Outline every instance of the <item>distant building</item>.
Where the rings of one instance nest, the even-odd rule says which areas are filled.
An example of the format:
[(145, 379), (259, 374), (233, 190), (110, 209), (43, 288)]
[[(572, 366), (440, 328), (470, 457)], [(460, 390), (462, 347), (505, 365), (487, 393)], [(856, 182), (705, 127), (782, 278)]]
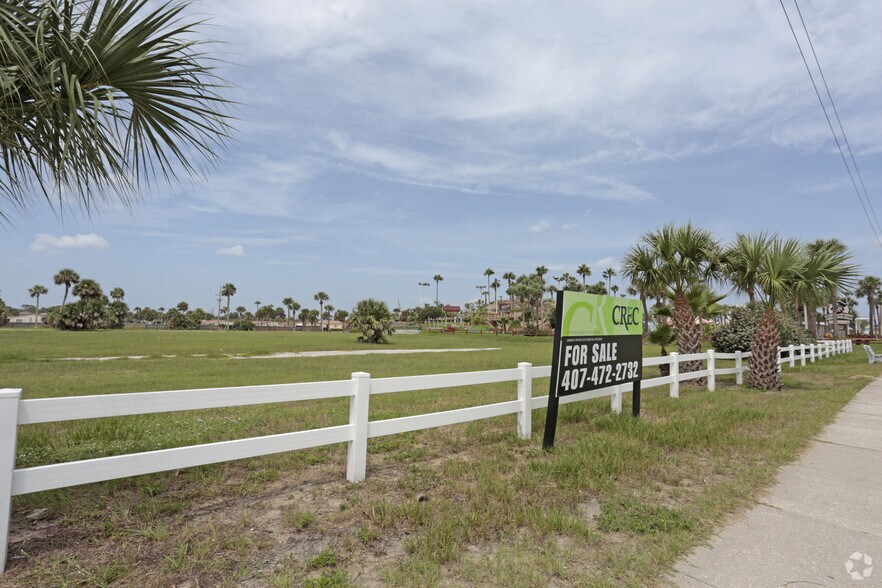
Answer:
[(442, 305), (442, 311), (449, 317), (454, 317), (458, 316), (461, 312), (461, 307), (454, 305)]
[(40, 315), (36, 315), (33, 313), (27, 313), (9, 317), (9, 323), (14, 325), (27, 324), (33, 325), (36, 321), (37, 324), (43, 324), (46, 315), (42, 313)]

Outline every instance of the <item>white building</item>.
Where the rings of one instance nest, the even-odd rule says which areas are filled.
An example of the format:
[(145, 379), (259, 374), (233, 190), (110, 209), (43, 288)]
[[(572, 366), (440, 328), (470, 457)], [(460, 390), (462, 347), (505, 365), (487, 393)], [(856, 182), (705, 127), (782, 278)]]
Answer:
[(36, 315), (33, 313), (27, 313), (9, 317), (9, 324), (29, 324), (33, 325), (35, 321), (39, 324), (43, 323), (45, 318), (45, 314)]

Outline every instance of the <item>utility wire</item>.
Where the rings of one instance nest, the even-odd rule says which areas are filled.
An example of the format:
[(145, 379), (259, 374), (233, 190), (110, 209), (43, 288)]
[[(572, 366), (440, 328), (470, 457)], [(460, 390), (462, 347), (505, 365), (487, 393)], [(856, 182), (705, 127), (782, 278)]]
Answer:
[(809, 33), (804, 20), (797, 0), (793, 0), (794, 4), (796, 8), (804, 31), (807, 38), (823, 83), (844, 141), (867, 203), (869, 206), (879, 232), (882, 233), (882, 227), (880, 224), (873, 205), (868, 193), (845, 131), (836, 107), (824, 73)]
[(813, 74), (797, 36), (789, 15), (784, 5), (783, 0), (778, 0), (781, 6), (803, 61), (828, 124), (852, 183), (862, 208), (879, 245), (882, 246), (882, 239), (870, 216), (856, 181), (846, 158), (841, 144), (833, 126), (825, 105), (822, 98)]

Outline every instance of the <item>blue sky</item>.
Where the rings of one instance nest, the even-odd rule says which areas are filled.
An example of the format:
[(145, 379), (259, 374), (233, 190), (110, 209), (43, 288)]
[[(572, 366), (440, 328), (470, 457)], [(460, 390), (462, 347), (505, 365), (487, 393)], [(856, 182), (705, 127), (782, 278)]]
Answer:
[[(215, 48), (238, 108), (237, 136), (217, 168), (205, 177), (173, 186), (157, 185), (132, 212), (107, 208), (90, 217), (71, 209), (61, 219), (43, 205), (13, 214), (14, 226), (0, 229), (0, 295), (13, 306), (28, 302), (27, 288), (39, 282), (51, 289), (42, 304), (60, 304), (62, 289), (50, 283), (56, 270), (69, 266), (109, 288), (123, 286), (130, 305), (171, 306), (182, 300), (210, 309), (220, 283), (233, 282), (239, 288), (233, 304), (278, 303), (287, 295), (311, 307), (314, 292), (325, 290), (337, 308), (349, 308), (368, 295), (408, 307), (420, 303), (420, 283), (442, 273), (442, 301), (457, 304), (476, 299), (485, 268), (526, 273), (542, 263), (555, 275), (588, 262), (597, 281), (645, 231), (666, 222), (695, 221), (726, 241), (737, 231), (767, 230), (804, 238), (837, 237), (849, 244), (866, 273), (882, 274), (879, 250), (842, 164), (779, 5), (774, 2), (639, 1), (629, 2), (370, 2), (263, 0), (258, 4), (208, 0), (196, 8), (212, 20), (205, 34), (224, 43)], [(882, 162), (882, 2), (800, 2), (873, 203), (882, 214), (880, 166)]]

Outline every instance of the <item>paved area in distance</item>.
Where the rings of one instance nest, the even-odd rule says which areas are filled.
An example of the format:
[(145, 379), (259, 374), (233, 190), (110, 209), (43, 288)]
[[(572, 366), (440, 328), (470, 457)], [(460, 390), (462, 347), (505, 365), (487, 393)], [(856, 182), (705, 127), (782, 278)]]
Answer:
[(832, 423), (821, 433), (798, 461), (781, 469), (777, 483), (768, 494), (738, 522), (730, 525), (714, 536), (710, 544), (699, 548), (677, 566), (673, 584), (689, 588), (846, 586), (861, 587), (882, 586), (882, 379), (878, 379), (859, 392)]

